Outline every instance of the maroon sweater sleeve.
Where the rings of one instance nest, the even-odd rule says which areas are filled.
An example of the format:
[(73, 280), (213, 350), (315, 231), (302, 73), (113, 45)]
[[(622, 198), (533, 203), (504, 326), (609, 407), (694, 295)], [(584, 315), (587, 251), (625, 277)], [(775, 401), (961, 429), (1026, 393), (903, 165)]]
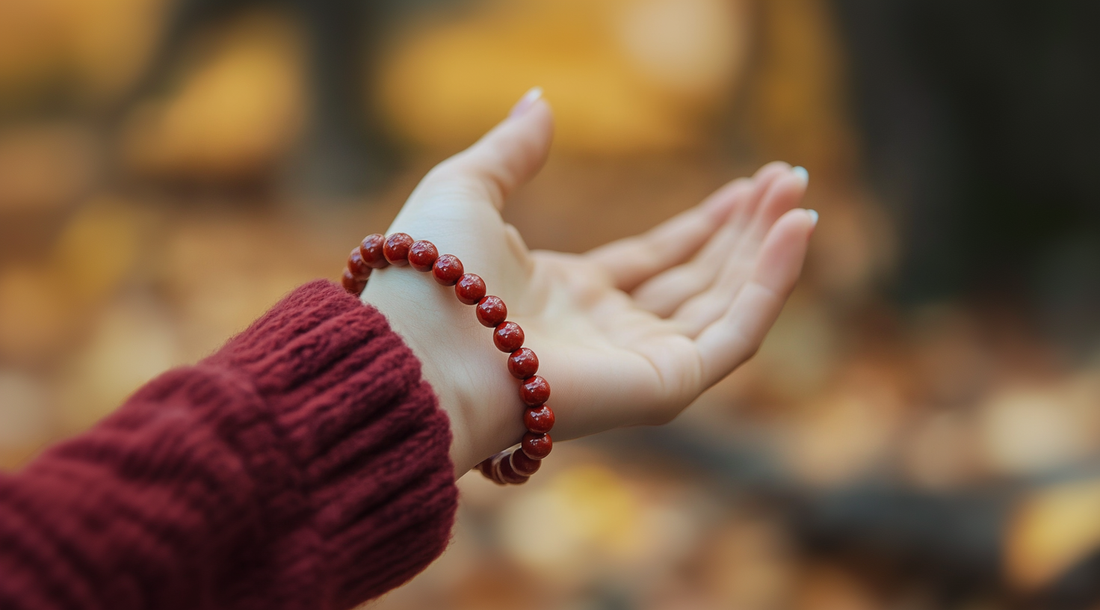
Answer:
[(450, 427), (408, 346), (390, 330), (383, 316), (328, 282), (318, 281), (299, 288), (217, 353), (195, 366), (167, 372), (141, 389), (116, 412), (87, 433), (52, 448), (17, 474), (0, 475), (0, 608), (105, 610), (210, 608), (345, 609), (403, 583), (441, 554), (450, 536), (457, 496), (449, 454)]

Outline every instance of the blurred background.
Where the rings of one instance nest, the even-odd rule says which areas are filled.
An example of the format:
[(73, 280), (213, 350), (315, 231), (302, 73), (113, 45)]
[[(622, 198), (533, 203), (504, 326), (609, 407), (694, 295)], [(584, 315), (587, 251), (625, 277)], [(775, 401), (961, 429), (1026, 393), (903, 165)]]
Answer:
[(502, 490), (472, 475), (459, 482), (464, 498), (452, 547), (425, 574), (368, 607), (383, 609), (794, 609), (798, 610), (1100, 608), (1100, 91), (1100, 3), (919, 0), (6, 0), (0, 3), (0, 468), (16, 469), (47, 444), (91, 426), (154, 374), (210, 353), (300, 282), (339, 275), (347, 252), (366, 233), (384, 230), (421, 174), (492, 126), (530, 86), (542, 86), (559, 119), (555, 148), (546, 169), (504, 211), (532, 247), (579, 251), (647, 228), (772, 158), (806, 166), (811, 176), (807, 205), (822, 212), (804, 279), (758, 357), (710, 392), (670, 427), (626, 430), (564, 445), (527, 486)]

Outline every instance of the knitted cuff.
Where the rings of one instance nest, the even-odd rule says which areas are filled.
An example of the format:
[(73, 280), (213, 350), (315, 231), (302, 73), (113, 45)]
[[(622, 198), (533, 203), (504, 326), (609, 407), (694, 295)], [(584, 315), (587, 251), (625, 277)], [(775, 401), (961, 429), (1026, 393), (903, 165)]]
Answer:
[(448, 420), (427, 383), (421, 378), (419, 362), (381, 314), (328, 281), (316, 281), (300, 287), (204, 363), (244, 372), (272, 416), (292, 462), (300, 467), (302, 484), (312, 513), (312, 526), (320, 538), (328, 598), (338, 606), (350, 607), (405, 582), (436, 558), (446, 548), (458, 500), (449, 453), (451, 438)]

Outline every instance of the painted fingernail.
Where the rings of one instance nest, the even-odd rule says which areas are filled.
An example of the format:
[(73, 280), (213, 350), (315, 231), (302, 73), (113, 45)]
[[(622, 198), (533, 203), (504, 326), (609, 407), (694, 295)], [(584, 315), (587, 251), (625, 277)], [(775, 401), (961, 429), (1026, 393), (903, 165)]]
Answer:
[(809, 178), (808, 171), (804, 167), (800, 166), (795, 166), (791, 171), (802, 180), (804, 184), (808, 184)]
[(509, 114), (509, 118), (515, 118), (521, 116), (529, 110), (542, 95), (543, 91), (540, 87), (534, 87), (525, 93), (523, 97), (515, 104)]
[(806, 209), (807, 212), (810, 216), (813, 224), (815, 227), (819, 219), (819, 215), (817, 211), (812, 209)]

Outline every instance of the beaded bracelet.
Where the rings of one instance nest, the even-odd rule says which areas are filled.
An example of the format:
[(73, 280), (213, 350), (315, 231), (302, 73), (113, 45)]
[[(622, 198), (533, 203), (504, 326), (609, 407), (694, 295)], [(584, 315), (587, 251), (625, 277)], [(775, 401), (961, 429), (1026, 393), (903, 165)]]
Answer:
[(509, 373), (522, 382), (519, 388), (520, 399), (526, 406), (523, 419), (527, 430), (517, 449), (502, 451), (479, 463), (476, 468), (486, 477), (498, 484), (522, 484), (539, 469), (542, 460), (552, 451), (552, 441), (549, 433), (555, 422), (555, 414), (547, 403), (551, 388), (544, 378), (535, 374), (539, 364), (538, 357), (531, 349), (523, 347), (524, 332), (518, 324), (506, 320), (507, 306), (498, 296), (486, 295), (486, 285), (479, 275), (464, 272), (463, 264), (456, 256), (449, 254), (440, 255), (432, 242), (416, 240), (404, 233), (394, 233), (387, 237), (380, 234), (372, 234), (363, 239), (361, 245), (351, 251), (342, 279), (343, 288), (358, 297), (365, 287), (372, 270), (390, 266), (410, 266), (417, 271), (430, 272), (436, 281), (445, 286), (454, 286), (457, 299), (465, 305), (475, 305), (475, 316), (482, 325), (494, 329), (493, 340), (498, 349), (509, 354), (507, 365)]

